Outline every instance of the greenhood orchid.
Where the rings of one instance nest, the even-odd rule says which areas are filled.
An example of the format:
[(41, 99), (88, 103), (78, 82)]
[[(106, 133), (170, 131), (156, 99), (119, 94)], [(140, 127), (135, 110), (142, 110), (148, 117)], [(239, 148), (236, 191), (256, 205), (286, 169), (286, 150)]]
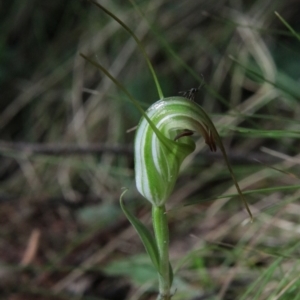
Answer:
[(159, 130), (160, 134), (156, 134), (146, 119), (142, 118), (137, 128), (135, 139), (134, 154), (135, 152), (135, 178), (138, 191), (149, 201), (154, 205), (159, 206), (164, 204), (170, 196), (176, 182), (181, 164), (188, 155), (193, 152), (195, 148), (195, 144), (190, 136), (195, 132), (201, 133), (212, 151), (216, 150), (213, 132), (210, 128), (211, 124), (206, 114), (201, 107), (194, 102), (184, 97), (169, 97), (156, 102), (146, 111), (146, 114)]
[(116, 84), (128, 97), (142, 115), (141, 119), (136, 130), (134, 145), (135, 171), (135, 179), (137, 188), (141, 195), (147, 199), (152, 205), (152, 216), (154, 236), (149, 229), (136, 218), (125, 206), (122, 199), (125, 192), (121, 194), (120, 204), (124, 213), (137, 232), (158, 274), (159, 288), (158, 300), (170, 300), (172, 296), (171, 289), (173, 278), (172, 268), (169, 261), (169, 238), (168, 225), (165, 204), (173, 190), (179, 173), (180, 167), (184, 159), (195, 150), (195, 143), (191, 136), (194, 132), (201, 134), (211, 151), (216, 151), (218, 146), (221, 151), (238, 192), (243, 201), (251, 217), (251, 213), (235, 178), (220, 137), (211, 119), (199, 105), (190, 99), (194, 94), (194, 88), (187, 93), (183, 93), (183, 97), (173, 97), (165, 98), (162, 92), (154, 70), (142, 44), (130, 28), (112, 13), (98, 3), (90, 0), (94, 4), (114, 19), (133, 37), (145, 58), (156, 85), (160, 100), (151, 105), (146, 112), (142, 109), (139, 103), (118, 80), (114, 77), (100, 64), (93, 61), (85, 55), (81, 54), (84, 58), (98, 68)]

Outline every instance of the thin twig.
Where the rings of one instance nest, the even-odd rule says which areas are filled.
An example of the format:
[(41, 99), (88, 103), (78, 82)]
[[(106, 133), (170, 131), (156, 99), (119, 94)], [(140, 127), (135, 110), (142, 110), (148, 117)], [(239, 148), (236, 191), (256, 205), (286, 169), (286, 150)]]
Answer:
[(20, 151), (25, 153), (29, 155), (37, 154), (50, 155), (78, 155), (99, 154), (109, 152), (114, 154), (133, 155), (133, 149), (131, 145), (115, 145), (95, 144), (84, 146), (75, 145), (67, 144), (43, 144), (20, 142), (12, 142), (0, 141), (0, 151)]
[[(11, 151), (15, 151), (24, 153), (28, 155), (51, 155), (55, 156), (62, 155), (89, 155), (106, 153), (108, 152), (117, 155), (124, 155), (133, 156), (133, 145), (117, 145), (95, 144), (90, 144), (85, 146), (70, 144), (59, 144), (53, 143), (47, 144), (20, 142), (9, 142), (0, 140), (0, 152)], [(258, 161), (264, 164), (270, 164), (279, 162), (283, 159), (279, 157), (274, 157), (264, 153), (258, 152), (243, 153), (239, 151), (232, 150), (228, 155), (230, 161), (236, 163), (258, 164)], [(202, 159), (215, 161), (216, 160), (223, 159), (221, 153), (202, 152), (200, 155)]]

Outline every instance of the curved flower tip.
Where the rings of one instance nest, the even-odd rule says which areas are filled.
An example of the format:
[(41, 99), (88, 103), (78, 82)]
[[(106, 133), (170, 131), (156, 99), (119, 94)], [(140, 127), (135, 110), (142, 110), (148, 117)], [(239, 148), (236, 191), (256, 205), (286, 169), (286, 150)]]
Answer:
[[(195, 132), (200, 133), (204, 138), (211, 151), (217, 151), (215, 138), (217, 133), (210, 119), (204, 111), (198, 104), (183, 97), (171, 97), (160, 100), (152, 105), (146, 112), (150, 122), (143, 117), (138, 125), (135, 138), (135, 178), (138, 191), (149, 201), (156, 206), (163, 205), (169, 197), (173, 189), (178, 176), (179, 170), (183, 161), (195, 148), (195, 144), (193, 140), (190, 136)], [(153, 131), (153, 125), (158, 129), (158, 133)]]

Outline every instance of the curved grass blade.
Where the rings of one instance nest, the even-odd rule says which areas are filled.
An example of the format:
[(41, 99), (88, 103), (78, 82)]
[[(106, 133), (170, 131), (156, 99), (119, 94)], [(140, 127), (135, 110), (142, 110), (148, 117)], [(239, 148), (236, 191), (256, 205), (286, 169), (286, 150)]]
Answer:
[(160, 100), (164, 98), (160, 85), (155, 72), (148, 56), (144, 47), (141, 42), (130, 28), (110, 11), (98, 3), (92, 0), (88, 0), (95, 5), (120, 24), (133, 38), (135, 40), (147, 63), (150, 71), (154, 80), (159, 96)]
[[(143, 109), (137, 100), (134, 99), (134, 98), (122, 84), (101, 65), (98, 63), (94, 61), (85, 55), (81, 53), (80, 54), (81, 56), (90, 63), (99, 69), (108, 77), (127, 95), (130, 100), (136, 107), (144, 118), (145, 118), (160, 141), (161, 143), (171, 151), (173, 151), (174, 147), (174, 146), (178, 145), (178, 143), (169, 139), (162, 134), (148, 116)], [(185, 144), (183, 144), (182, 147), (185, 147)]]
[(285, 20), (278, 12), (275, 12), (275, 14), (280, 20), (288, 29), (300, 42), (300, 36)]

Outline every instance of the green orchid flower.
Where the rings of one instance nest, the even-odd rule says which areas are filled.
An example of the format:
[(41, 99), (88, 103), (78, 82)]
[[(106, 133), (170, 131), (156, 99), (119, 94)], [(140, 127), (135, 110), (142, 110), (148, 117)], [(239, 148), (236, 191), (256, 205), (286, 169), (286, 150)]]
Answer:
[(135, 139), (135, 145), (134, 149), (135, 157), (135, 178), (138, 191), (149, 201), (156, 206), (161, 206), (166, 202), (172, 192), (177, 179), (180, 167), (183, 161), (195, 148), (195, 143), (190, 136), (195, 132), (200, 133), (205, 139), (211, 150), (215, 152), (216, 148), (213, 132), (216, 132), (214, 128), (211, 130), (212, 123), (207, 115), (199, 105), (189, 99), (182, 97), (170, 97), (155, 102), (146, 112), (147, 115), (157, 128), (160, 134), (156, 134), (147, 120), (142, 118), (137, 128)]

